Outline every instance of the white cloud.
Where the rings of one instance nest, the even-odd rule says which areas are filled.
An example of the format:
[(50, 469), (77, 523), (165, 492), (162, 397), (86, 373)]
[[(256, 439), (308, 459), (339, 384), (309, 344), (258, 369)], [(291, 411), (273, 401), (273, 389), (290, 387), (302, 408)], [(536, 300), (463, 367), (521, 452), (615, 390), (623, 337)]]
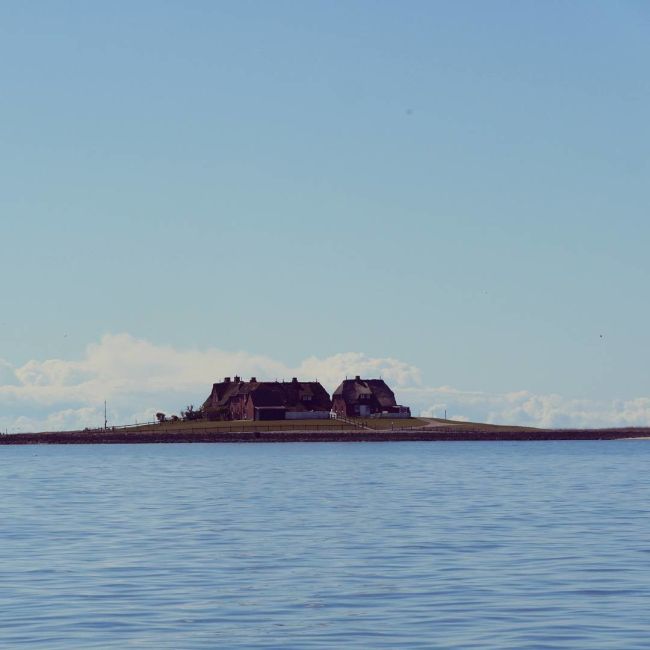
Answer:
[(368, 377), (383, 377), (389, 385), (400, 386), (419, 385), (421, 381), (420, 369), (392, 358), (372, 358), (362, 353), (348, 352), (350, 353), (340, 353), (324, 359), (311, 357), (303, 361), (298, 368), (292, 371), (295, 375), (308, 379), (317, 378), (330, 391), (334, 390), (345, 377), (353, 377), (357, 375)]
[(408, 389), (403, 391), (405, 397), (421, 407), (421, 414), (426, 417), (443, 417), (445, 408), (452, 419), (553, 428), (574, 428), (636, 426), (650, 426), (650, 398), (642, 397), (626, 400), (600, 401), (568, 398), (555, 394), (536, 394), (526, 391), (503, 393), (494, 393), (462, 391), (448, 387)]
[(650, 424), (650, 397), (604, 402), (572, 399), (553, 394), (535, 394), (525, 391), (498, 393), (460, 390), (449, 386), (433, 387), (422, 386), (419, 368), (393, 358), (376, 358), (357, 352), (340, 353), (326, 358), (308, 357), (294, 368), (268, 356), (210, 348), (205, 350), (181, 349), (158, 345), (126, 334), (105, 335), (101, 340), (88, 346), (82, 360), (53, 359), (41, 361), (33, 360), (17, 368), (0, 359), (0, 428), (12, 430), (57, 430), (99, 426), (103, 421), (103, 400), (108, 400), (109, 421), (115, 424), (152, 420), (157, 410), (175, 414), (188, 403), (199, 405), (207, 397), (212, 383), (228, 375), (255, 376), (259, 379), (288, 379), (295, 376), (308, 380), (317, 378), (331, 392), (345, 376), (383, 376), (395, 390), (399, 402), (410, 405), (414, 414), (441, 417), (446, 410), (451, 419), (550, 427), (646, 426)]

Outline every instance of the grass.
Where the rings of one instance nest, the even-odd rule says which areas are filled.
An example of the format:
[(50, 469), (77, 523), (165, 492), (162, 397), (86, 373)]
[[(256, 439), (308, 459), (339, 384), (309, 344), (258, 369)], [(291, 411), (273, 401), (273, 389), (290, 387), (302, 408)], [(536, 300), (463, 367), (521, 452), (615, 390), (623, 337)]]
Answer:
[(510, 431), (514, 430), (529, 431), (537, 430), (537, 427), (531, 427), (512, 425), (491, 424), (467, 421), (461, 421), (438, 418), (422, 418), (431, 428), (448, 427), (460, 431), (496, 431), (506, 429)]
[(335, 430), (350, 429), (349, 424), (335, 420), (311, 420), (304, 420), (253, 421), (249, 420), (229, 421), (209, 421), (205, 420), (166, 422), (159, 424), (139, 425), (131, 426), (125, 429), (134, 432), (155, 431), (159, 432), (206, 431), (244, 431), (297, 430), (314, 429), (319, 430), (328, 429)]
[[(227, 432), (254, 431), (283, 431), (314, 430), (318, 431), (329, 430), (333, 431), (348, 430), (355, 427), (347, 422), (334, 419), (315, 420), (311, 419), (297, 420), (256, 421), (247, 420), (231, 421), (210, 421), (202, 420), (173, 422), (169, 421), (158, 424), (135, 425), (118, 429), (130, 432), (147, 432), (151, 431), (160, 432), (217, 431)], [(416, 428), (426, 426), (427, 420), (420, 418), (349, 418), (356, 424), (377, 430)]]
[(426, 426), (428, 423), (424, 418), (365, 418), (359, 417), (357, 418), (348, 418), (353, 422), (361, 424), (375, 430), (418, 428)]
[(356, 423), (359, 427), (379, 431), (386, 431), (425, 428), (454, 431), (460, 434), (466, 432), (487, 432), (505, 430), (535, 431), (532, 427), (511, 426), (449, 420), (438, 418), (367, 418), (356, 417), (344, 421), (333, 419), (314, 420), (310, 419), (298, 420), (254, 421), (247, 420), (233, 421), (208, 421), (204, 420), (169, 422), (158, 424), (147, 424), (122, 427), (115, 430), (136, 433), (174, 433), (197, 432), (206, 433), (229, 432), (236, 433), (240, 432), (325, 431), (348, 431), (354, 429)]

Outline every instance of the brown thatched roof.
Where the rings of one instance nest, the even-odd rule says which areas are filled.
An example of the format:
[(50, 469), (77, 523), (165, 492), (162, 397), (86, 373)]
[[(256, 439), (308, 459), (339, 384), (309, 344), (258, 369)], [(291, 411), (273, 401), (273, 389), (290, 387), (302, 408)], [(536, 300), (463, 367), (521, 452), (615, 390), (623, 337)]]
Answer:
[(247, 382), (239, 381), (229, 381), (227, 377), (223, 382), (213, 384), (212, 392), (205, 401), (203, 405), (204, 410), (227, 407), (232, 400), (238, 397), (248, 397), (256, 407), (267, 407), (282, 406), (292, 410), (331, 410), (331, 401), (328, 393), (319, 382), (300, 382), (295, 378), (289, 382), (259, 382), (255, 380)]
[(358, 376), (354, 379), (347, 379), (343, 381), (333, 393), (333, 399), (342, 398), (346, 404), (369, 403), (374, 404), (382, 410), (386, 410), (390, 407), (396, 406), (396, 400), (393, 392), (382, 379), (362, 379)]

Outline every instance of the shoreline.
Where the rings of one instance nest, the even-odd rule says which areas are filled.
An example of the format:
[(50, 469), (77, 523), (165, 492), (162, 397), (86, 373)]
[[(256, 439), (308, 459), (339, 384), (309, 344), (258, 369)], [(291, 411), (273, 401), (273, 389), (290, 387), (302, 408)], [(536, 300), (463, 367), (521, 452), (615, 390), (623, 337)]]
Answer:
[(582, 429), (523, 429), (506, 427), (490, 430), (473, 429), (469, 427), (452, 431), (448, 426), (424, 429), (380, 430), (350, 430), (327, 431), (323, 430), (275, 431), (244, 431), (240, 432), (208, 431), (163, 432), (152, 430), (132, 432), (126, 431), (80, 431), (0, 434), (0, 445), (83, 444), (158, 444), (181, 443), (278, 443), (301, 442), (394, 442), (402, 441), (419, 442), (473, 442), (544, 441), (650, 439), (650, 428)]

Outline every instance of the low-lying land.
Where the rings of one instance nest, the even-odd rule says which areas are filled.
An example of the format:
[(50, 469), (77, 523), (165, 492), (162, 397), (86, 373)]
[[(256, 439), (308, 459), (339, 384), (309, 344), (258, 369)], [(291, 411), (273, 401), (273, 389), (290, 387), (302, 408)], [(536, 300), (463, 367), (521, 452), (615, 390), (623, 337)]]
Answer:
[(252, 420), (226, 421), (208, 421), (204, 420), (184, 421), (165, 421), (161, 423), (123, 427), (119, 429), (131, 432), (143, 432), (147, 431), (184, 433), (190, 431), (238, 432), (255, 431), (320, 431), (327, 430), (336, 431), (367, 428), (376, 430), (421, 428), (429, 425), (432, 420), (425, 418), (352, 418), (347, 420), (335, 419), (310, 419), (266, 421)]
[(570, 429), (548, 429), (461, 422), (431, 418), (383, 419), (356, 418), (348, 421), (328, 420), (210, 422), (203, 421), (175, 422), (93, 430), (10, 434), (0, 435), (0, 445), (43, 444), (95, 444), (229, 442), (362, 442), (409, 441), (538, 441), (561, 440), (606, 440), (650, 437), (650, 428)]

